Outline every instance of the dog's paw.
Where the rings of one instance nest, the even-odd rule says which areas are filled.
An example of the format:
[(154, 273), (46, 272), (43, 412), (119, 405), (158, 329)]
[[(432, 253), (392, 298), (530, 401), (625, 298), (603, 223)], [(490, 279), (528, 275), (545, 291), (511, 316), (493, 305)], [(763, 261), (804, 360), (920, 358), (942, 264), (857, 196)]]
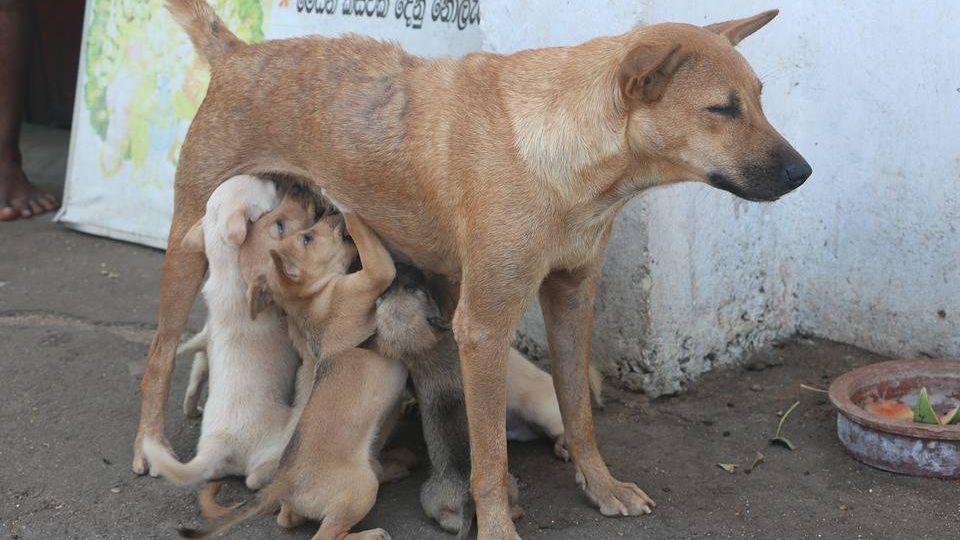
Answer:
[(595, 484), (587, 482), (582, 474), (577, 472), (577, 482), (591, 501), (598, 507), (601, 513), (606, 516), (632, 516), (649, 514), (656, 505), (652, 499), (634, 483), (626, 482), (621, 482), (607, 475), (607, 480)]
[[(143, 446), (142, 441), (137, 441), (140, 443), (135, 448), (134, 471), (138, 474), (144, 474), (149, 473), (150, 476), (156, 478), (160, 476), (158, 471), (151, 466), (146, 454), (142, 452)], [(145, 435), (143, 439), (156, 447), (158, 446), (167, 452), (174, 460), (178, 459), (176, 453), (165, 436), (161, 435)], [(142, 465), (142, 472), (137, 472), (136, 468), (138, 464)], [(154, 448), (151, 452), (158, 452), (160, 448)], [(137, 460), (137, 451), (139, 451), (140, 461)]]
[(134, 455), (132, 465), (133, 472), (138, 475), (146, 475), (149, 471), (149, 465), (146, 459), (143, 455), (139, 444), (137, 444), (134, 449)]

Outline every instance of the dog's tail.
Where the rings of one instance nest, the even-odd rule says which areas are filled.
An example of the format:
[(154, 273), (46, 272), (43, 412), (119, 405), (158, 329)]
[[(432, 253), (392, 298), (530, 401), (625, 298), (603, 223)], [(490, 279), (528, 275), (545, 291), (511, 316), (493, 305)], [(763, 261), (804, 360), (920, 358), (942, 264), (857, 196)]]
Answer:
[(161, 476), (180, 486), (194, 486), (205, 480), (208, 474), (208, 464), (212, 461), (211, 456), (204, 454), (198, 455), (186, 463), (182, 463), (163, 445), (151, 437), (145, 437), (142, 446), (143, 453), (150, 465), (151, 472)]
[(281, 495), (286, 491), (286, 482), (276, 477), (272, 482), (261, 490), (251, 504), (244, 503), (239, 507), (218, 519), (210, 521), (198, 528), (179, 528), (178, 532), (182, 538), (206, 538), (223, 532), (249, 518), (272, 513), (279, 508)]
[(236, 47), (244, 44), (223, 22), (210, 5), (203, 0), (166, 0), (166, 7), (177, 22), (185, 31), (199, 53), (211, 66), (215, 66), (226, 54)]

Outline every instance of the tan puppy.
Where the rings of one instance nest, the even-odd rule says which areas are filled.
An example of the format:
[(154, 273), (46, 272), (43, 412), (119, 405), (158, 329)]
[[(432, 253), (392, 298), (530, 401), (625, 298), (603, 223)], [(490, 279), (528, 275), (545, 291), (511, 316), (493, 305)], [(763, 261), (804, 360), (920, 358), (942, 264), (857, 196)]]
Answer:
[(342, 224), (328, 217), (283, 242), (280, 248), (270, 252), (275, 265), (251, 298), (253, 313), (260, 310), (268, 293), (287, 311), (292, 324), (298, 325), (319, 360), (314, 390), (274, 478), (250, 508), (233, 513), (205, 530), (182, 530), (183, 536), (196, 538), (219, 532), (246, 518), (272, 511), (281, 505), (278, 524), (286, 529), (298, 526), (307, 518), (323, 521), (314, 540), (350, 538), (390, 539), (382, 528), (349, 535), (349, 530), (371, 510), (377, 496), (379, 471), (376, 455), (380, 445), (380, 427), (392, 412), (408, 376), (403, 364), (361, 347), (375, 333), (375, 300), (387, 289), (395, 275), (394, 263), (375, 235), (349, 212), (345, 217), (363, 267), (358, 273), (346, 274), (353, 250), (342, 239)]
[(597, 449), (588, 390), (589, 355), (595, 290), (614, 218), (629, 199), (649, 187), (684, 181), (702, 181), (752, 200), (772, 201), (801, 185), (812, 172), (810, 166), (768, 122), (761, 107), (759, 80), (734, 45), (772, 20), (776, 11), (702, 28), (685, 24), (658, 24), (572, 46), (523, 51), (509, 55), (475, 53), (458, 60), (414, 58), (396, 45), (355, 36), (332, 39), (315, 37), (246, 44), (235, 37), (203, 0), (167, 0), (171, 11), (211, 67), (211, 84), (183, 145), (177, 171), (174, 215), (164, 265), (159, 324), (142, 383), (142, 408), (132, 466), (142, 473), (147, 467), (139, 448), (144, 435), (161, 437), (174, 350), (204, 270), (203, 258), (178, 250), (180, 239), (202, 211), (202, 202), (221, 180), (237, 172), (269, 172), (303, 180), (326, 189), (360, 215), (395, 252), (450, 284), (443, 307), (457, 306), (453, 325), (460, 352), (471, 442), (472, 480), (481, 538), (517, 538), (508, 507), (504, 416), (506, 412), (506, 358), (517, 324), (532, 295), (539, 294), (546, 324), (553, 372), (568, 445), (580, 486), (605, 516), (649, 513), (653, 502), (636, 485), (614, 479)]

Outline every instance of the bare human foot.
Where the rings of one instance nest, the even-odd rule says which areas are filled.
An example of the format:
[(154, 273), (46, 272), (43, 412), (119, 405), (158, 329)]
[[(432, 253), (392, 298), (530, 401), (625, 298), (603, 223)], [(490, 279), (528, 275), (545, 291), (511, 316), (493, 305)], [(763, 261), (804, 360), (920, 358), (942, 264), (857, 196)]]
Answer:
[(54, 196), (31, 184), (17, 161), (0, 163), (0, 221), (9, 221), (23, 218), (27, 218), (54, 210), (58, 207), (58, 202)]
[(26, 38), (24, 30), (27, 26), (27, 3), (23, 0), (0, 0), (0, 222), (30, 217), (54, 210), (59, 205), (53, 196), (31, 184), (23, 171), (19, 145), (21, 114), (24, 86)]

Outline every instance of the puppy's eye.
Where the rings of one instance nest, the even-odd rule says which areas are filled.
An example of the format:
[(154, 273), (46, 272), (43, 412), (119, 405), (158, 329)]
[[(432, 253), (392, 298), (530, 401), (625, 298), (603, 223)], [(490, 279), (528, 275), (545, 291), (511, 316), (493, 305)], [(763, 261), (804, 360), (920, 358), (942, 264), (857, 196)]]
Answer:
[(301, 241), (303, 246), (308, 246), (313, 240), (313, 235), (311, 234), (303, 234), (301, 237)]
[(728, 104), (716, 105), (708, 107), (707, 110), (711, 113), (728, 118), (735, 119), (741, 117), (741, 105), (739, 97), (734, 93), (730, 93)]
[(278, 234), (282, 236), (284, 234), (285, 230), (285, 225), (283, 221), (278, 219), (276, 222), (276, 227)]

